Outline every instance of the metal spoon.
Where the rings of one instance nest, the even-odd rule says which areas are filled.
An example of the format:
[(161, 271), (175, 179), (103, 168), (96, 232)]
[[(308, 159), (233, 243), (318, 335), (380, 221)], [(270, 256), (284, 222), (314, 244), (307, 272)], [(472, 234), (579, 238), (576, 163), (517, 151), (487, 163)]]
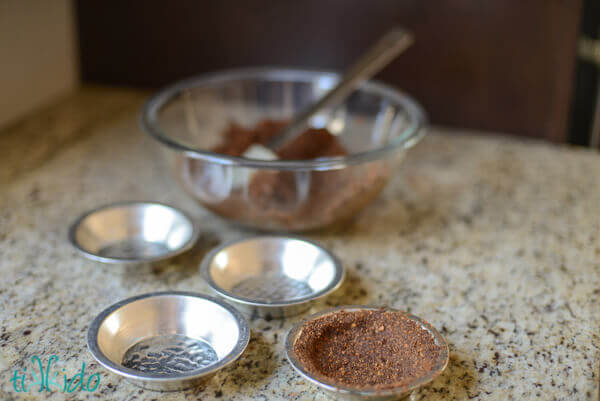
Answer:
[(311, 118), (319, 112), (329, 107), (335, 106), (345, 99), (359, 84), (370, 78), (382, 69), (397, 56), (413, 43), (413, 35), (409, 32), (402, 28), (396, 27), (389, 31), (371, 47), (349, 68), (335, 87), (334, 87), (322, 97), (295, 116), (293, 120), (268, 142), (266, 146), (254, 144), (244, 153), (244, 157), (270, 160), (278, 158), (274, 152), (280, 149), (285, 144), (290, 142), (302, 133)]

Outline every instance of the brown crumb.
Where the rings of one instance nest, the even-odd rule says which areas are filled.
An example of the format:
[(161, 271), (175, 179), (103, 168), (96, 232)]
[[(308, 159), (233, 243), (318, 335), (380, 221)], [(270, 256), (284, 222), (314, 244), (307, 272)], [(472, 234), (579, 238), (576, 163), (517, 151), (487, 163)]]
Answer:
[[(294, 350), (300, 361), (310, 373), (324, 376), (336, 382), (353, 387), (383, 389), (402, 387), (425, 375), (435, 367), (441, 348), (436, 344), (432, 335), (404, 313), (379, 310), (365, 310), (349, 312), (344, 310), (307, 322), (302, 329), (302, 333), (294, 344)], [(351, 349), (355, 352), (345, 352)]]
[[(339, 142), (338, 138), (325, 129), (309, 128), (291, 142), (283, 146), (277, 153), (278, 157), (283, 160), (307, 160), (322, 157), (342, 156), (348, 154), (343, 145)], [(223, 142), (213, 149), (214, 152), (232, 156), (242, 156), (245, 151), (253, 144), (260, 144), (264, 145), (286, 125), (286, 121), (264, 120), (257, 124), (254, 128), (249, 129), (235, 123), (230, 123), (228, 127), (223, 134)]]

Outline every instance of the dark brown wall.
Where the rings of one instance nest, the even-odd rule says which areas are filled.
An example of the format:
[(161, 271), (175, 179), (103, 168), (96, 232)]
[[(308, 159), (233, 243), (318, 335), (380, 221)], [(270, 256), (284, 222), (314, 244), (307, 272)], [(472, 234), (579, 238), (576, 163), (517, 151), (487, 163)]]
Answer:
[(82, 78), (87, 81), (113, 84), (154, 87), (197, 73), (236, 66), (259, 65), (301, 66), (328, 69), (341, 69), (393, 24), (402, 24), (415, 31), (417, 43), (383, 72), (377, 77), (410, 92), (424, 105), (434, 123), (520, 134), (560, 141), (566, 139), (566, 124), (573, 77), (576, 40), (581, 0), (428, 0), (339, 0), (165, 1), (161, 0), (133, 1), (106, 0), (101, 2), (77, 1)]

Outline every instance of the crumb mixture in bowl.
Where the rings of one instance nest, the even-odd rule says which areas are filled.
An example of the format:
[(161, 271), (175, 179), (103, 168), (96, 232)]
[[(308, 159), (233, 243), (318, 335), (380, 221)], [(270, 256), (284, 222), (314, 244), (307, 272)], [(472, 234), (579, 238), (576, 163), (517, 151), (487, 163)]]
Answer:
[[(379, 194), (389, 178), (391, 171), (383, 160), (333, 171), (287, 171), (272, 169), (263, 169), (247, 175), (248, 181), (242, 186), (228, 188), (222, 198), (212, 199), (200, 195), (199, 200), (205, 207), (222, 216), (249, 225), (268, 225), (272, 228), (299, 231), (326, 226), (333, 222), (347, 220)], [(275, 152), (280, 160), (309, 160), (349, 155), (348, 151), (338, 138), (325, 129), (310, 128)], [(286, 121), (263, 120), (250, 129), (232, 122), (222, 135), (222, 142), (212, 149), (216, 153), (229, 156), (241, 156), (253, 144), (265, 144), (286, 125)], [(207, 185), (205, 178), (208, 166), (204, 161), (183, 156), (180, 163), (182, 181), (185, 188), (192, 194), (200, 194)], [(220, 176), (216, 175), (213, 179), (218, 181)]]
[(382, 390), (406, 387), (419, 380), (444, 367), (447, 359), (447, 344), (440, 344), (436, 337), (423, 323), (412, 316), (399, 311), (362, 309), (353, 311), (342, 310), (316, 318), (305, 323), (300, 334), (293, 345), (293, 351), (299, 361), (308, 372), (317, 377), (325, 377), (328, 381), (353, 388)]
[(404, 156), (425, 134), (426, 117), (421, 107), (409, 96), (391, 87), (372, 81), (365, 82), (339, 104), (311, 121), (316, 127), (278, 150), (277, 157), (254, 144), (264, 144), (282, 128), (284, 120), (296, 115), (320, 98), (343, 77), (330, 72), (271, 68), (251, 68), (217, 72), (187, 79), (173, 84), (155, 94), (144, 106), (140, 120), (142, 127), (163, 149), (170, 169), (185, 190), (205, 208), (234, 223), (264, 230), (287, 231), (308, 231), (346, 223), (377, 197), (391, 177), (396, 174)]

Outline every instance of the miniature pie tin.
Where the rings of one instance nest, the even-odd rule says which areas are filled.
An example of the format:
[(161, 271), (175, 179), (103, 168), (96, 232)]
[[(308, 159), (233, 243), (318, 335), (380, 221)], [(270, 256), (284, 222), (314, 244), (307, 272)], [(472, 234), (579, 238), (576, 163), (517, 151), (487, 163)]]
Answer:
[(270, 235), (264, 235), (232, 241), (214, 249), (203, 259), (200, 269), (203, 277), (217, 294), (233, 303), (243, 312), (250, 315), (271, 318), (280, 318), (295, 315), (308, 309), (315, 300), (326, 296), (339, 288), (344, 278), (344, 268), (337, 258), (330, 252), (314, 242), (297, 237)]
[(157, 261), (177, 255), (191, 248), (198, 238), (199, 230), (185, 213), (173, 207), (161, 203), (132, 201), (115, 203), (99, 207), (84, 214), (73, 223), (69, 231), (69, 241), (75, 248), (87, 258), (106, 263), (135, 263)]
[(247, 321), (235, 308), (216, 298), (195, 293), (171, 291), (150, 293), (129, 298), (115, 304), (102, 311), (92, 322), (87, 335), (88, 348), (95, 359), (107, 369), (125, 378), (134, 384), (151, 390), (168, 391), (180, 390), (194, 386), (240, 357), (249, 342), (250, 331)]
[(443, 372), (449, 362), (449, 349), (445, 340), (437, 330), (427, 322), (413, 315), (402, 312), (404, 317), (416, 322), (421, 328), (430, 334), (435, 344), (439, 346), (439, 352), (431, 369), (424, 375), (407, 384), (400, 387), (385, 389), (372, 389), (361, 387), (352, 387), (341, 384), (328, 377), (310, 372), (301, 361), (295, 350), (295, 343), (301, 335), (306, 323), (330, 315), (336, 314), (344, 311), (349, 312), (368, 311), (401, 312), (396, 309), (361, 306), (342, 306), (319, 312), (310, 316), (297, 324), (290, 330), (286, 338), (285, 347), (287, 359), (295, 370), (303, 377), (320, 388), (332, 398), (347, 400), (366, 400), (377, 401), (398, 400), (406, 398), (416, 389), (430, 382)]

